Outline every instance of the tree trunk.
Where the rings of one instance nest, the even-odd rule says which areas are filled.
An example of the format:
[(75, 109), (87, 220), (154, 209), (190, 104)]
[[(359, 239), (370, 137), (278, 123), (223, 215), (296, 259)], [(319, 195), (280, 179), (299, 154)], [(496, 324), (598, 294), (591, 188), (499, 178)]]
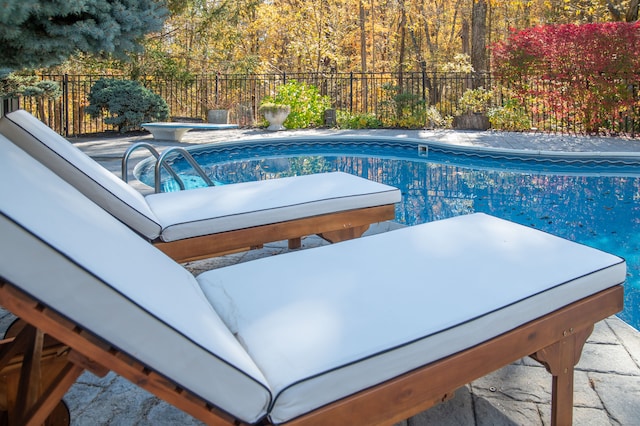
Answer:
[(463, 19), (461, 29), (459, 34), (461, 39), (462, 49), (463, 54), (469, 55), (470, 54), (469, 31), (469, 24), (467, 19)]
[[(400, 1), (401, 16), (400, 25), (399, 23), (400, 37), (399, 55), (398, 62), (398, 89), (397, 93), (401, 95), (404, 91), (403, 70), (403, 66), (405, 58), (406, 17), (405, 6), (404, 0)], [(397, 117), (400, 118), (402, 114), (402, 107), (398, 102), (397, 107)]]
[[(371, 68), (372, 72), (376, 72), (376, 58), (375, 49), (376, 45), (375, 34), (375, 17), (374, 0), (370, 0), (370, 8), (371, 30)], [(375, 97), (375, 92), (374, 95)]]
[(428, 14), (426, 10), (425, 0), (423, 0), (421, 6), (421, 11), (424, 18), (424, 22), (423, 29), (427, 45), (431, 58), (436, 57), (437, 49), (432, 40), (430, 27), (429, 26), (429, 22), (427, 18)]
[[(359, 0), (359, 16), (360, 38), (361, 64), (361, 70), (363, 74), (367, 73), (367, 61), (366, 40), (365, 15), (365, 11), (362, 0)], [(364, 111), (368, 111), (368, 88), (367, 79), (364, 75), (363, 84), (363, 105)]]
[[(475, 0), (473, 4), (472, 13), (472, 31), (471, 62), (475, 72), (478, 73), (482, 73), (487, 71), (486, 60), (486, 33), (487, 27), (486, 23), (487, 9), (487, 0)], [(481, 83), (479, 82), (474, 82), (474, 88), (480, 87)]]
[(406, 50), (405, 46), (406, 32), (406, 20), (405, 5), (404, 0), (400, 0), (401, 17), (399, 24), (399, 43), (400, 41), (398, 52), (398, 83), (400, 94), (403, 89), (403, 66), (405, 59)]
[(629, 8), (624, 19), (628, 22), (634, 22), (638, 20), (639, 16), (640, 3), (639, 0), (631, 0), (629, 6)]
[(360, 40), (360, 45), (361, 67), (361, 71), (365, 74), (367, 71), (367, 63), (366, 40), (365, 17), (365, 10), (363, 5), (362, 0), (359, 0), (359, 18)]

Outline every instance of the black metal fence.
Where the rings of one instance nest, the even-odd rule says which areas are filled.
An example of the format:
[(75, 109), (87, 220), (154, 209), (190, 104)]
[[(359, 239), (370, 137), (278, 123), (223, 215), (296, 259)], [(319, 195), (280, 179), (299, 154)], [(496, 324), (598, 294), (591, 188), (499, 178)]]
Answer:
[[(616, 90), (603, 90), (600, 83), (568, 77), (563, 78), (546, 75), (530, 76), (519, 81), (505, 81), (489, 74), (438, 73), (425, 71), (401, 73), (338, 73), (332, 74), (310, 73), (256, 74), (222, 74), (198, 76), (188, 81), (178, 81), (147, 77), (140, 80), (145, 86), (162, 97), (169, 105), (172, 117), (177, 120), (206, 120), (209, 109), (226, 109), (230, 111), (230, 121), (243, 126), (254, 126), (261, 118), (257, 111), (262, 99), (268, 95), (274, 95), (279, 86), (293, 80), (316, 86), (322, 95), (330, 97), (333, 108), (352, 115), (369, 114), (382, 118), (382, 122), (389, 126), (402, 126), (406, 123), (415, 127), (428, 127), (434, 124), (433, 115), (435, 110), (441, 119), (440, 125), (450, 125), (452, 117), (464, 110), (463, 94), (470, 89), (484, 88), (491, 96), (485, 107), (498, 115), (496, 121), (504, 129), (551, 131), (569, 133), (622, 133), (634, 136), (640, 132), (640, 75), (611, 77), (611, 87)], [(99, 119), (91, 119), (84, 111), (88, 105), (87, 96), (93, 84), (100, 78), (114, 76), (66, 75), (43, 75), (41, 78), (58, 82), (62, 89), (62, 96), (56, 100), (20, 99), (20, 107), (29, 110), (62, 135), (75, 136), (114, 130)], [(418, 120), (400, 120), (402, 115), (414, 115)], [(585, 107), (585, 103), (591, 103), (593, 107)]]

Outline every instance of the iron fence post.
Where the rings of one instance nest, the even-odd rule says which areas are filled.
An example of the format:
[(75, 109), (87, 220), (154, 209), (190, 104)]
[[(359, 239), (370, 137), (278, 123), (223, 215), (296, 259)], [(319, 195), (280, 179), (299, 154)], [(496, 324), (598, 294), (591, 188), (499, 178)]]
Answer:
[(218, 73), (216, 73), (215, 78), (215, 88), (214, 101), (216, 105), (218, 104), (219, 100), (219, 77)]
[(64, 104), (61, 110), (63, 115), (62, 120), (64, 123), (64, 128), (63, 130), (65, 137), (69, 137), (69, 78), (67, 72), (63, 75), (62, 86)]
[(349, 105), (349, 110), (352, 114), (353, 112), (353, 102), (354, 104), (353, 95), (353, 82), (354, 78), (353, 76), (353, 72), (350, 72), (350, 86)]

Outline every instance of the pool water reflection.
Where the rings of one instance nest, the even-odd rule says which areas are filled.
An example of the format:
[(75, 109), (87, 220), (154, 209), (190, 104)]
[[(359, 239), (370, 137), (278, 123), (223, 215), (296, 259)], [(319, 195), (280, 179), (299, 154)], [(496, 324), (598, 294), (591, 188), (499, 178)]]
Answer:
[[(628, 278), (625, 287), (625, 309), (618, 317), (640, 330), (640, 172), (637, 167), (623, 167), (546, 163), (534, 164), (509, 160), (472, 158), (429, 152), (427, 157), (414, 148), (387, 146), (340, 148), (337, 153), (327, 147), (319, 148), (265, 147), (248, 148), (219, 152), (209, 150), (191, 151), (213, 180), (224, 184), (330, 171), (342, 171), (398, 187), (402, 192), (402, 202), (396, 207), (396, 222), (412, 225), (474, 212), (482, 212), (535, 228), (619, 255), (628, 261)], [(169, 189), (178, 186), (167, 179), (165, 186)], [(180, 169), (181, 165), (176, 161), (175, 168)], [(313, 155), (303, 155), (303, 150)]]

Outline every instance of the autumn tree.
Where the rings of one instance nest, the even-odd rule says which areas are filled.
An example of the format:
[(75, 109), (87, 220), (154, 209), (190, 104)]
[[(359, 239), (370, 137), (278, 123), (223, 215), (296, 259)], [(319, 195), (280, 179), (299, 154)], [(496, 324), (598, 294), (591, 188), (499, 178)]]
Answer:
[(544, 109), (541, 113), (551, 115), (564, 122), (571, 120), (578, 122), (586, 131), (597, 131), (600, 126), (616, 127), (605, 121), (611, 119), (611, 112), (616, 110), (621, 117), (631, 113), (639, 106), (634, 92), (640, 83), (640, 56), (629, 52), (640, 52), (640, 23), (609, 22), (609, 23), (546, 25), (513, 32), (508, 39), (493, 46), (493, 61), (494, 73), (517, 92), (521, 99), (540, 99)]
[(548, 23), (588, 23), (608, 21), (619, 21), (634, 22), (638, 20), (638, 0), (563, 0), (549, 4)]

